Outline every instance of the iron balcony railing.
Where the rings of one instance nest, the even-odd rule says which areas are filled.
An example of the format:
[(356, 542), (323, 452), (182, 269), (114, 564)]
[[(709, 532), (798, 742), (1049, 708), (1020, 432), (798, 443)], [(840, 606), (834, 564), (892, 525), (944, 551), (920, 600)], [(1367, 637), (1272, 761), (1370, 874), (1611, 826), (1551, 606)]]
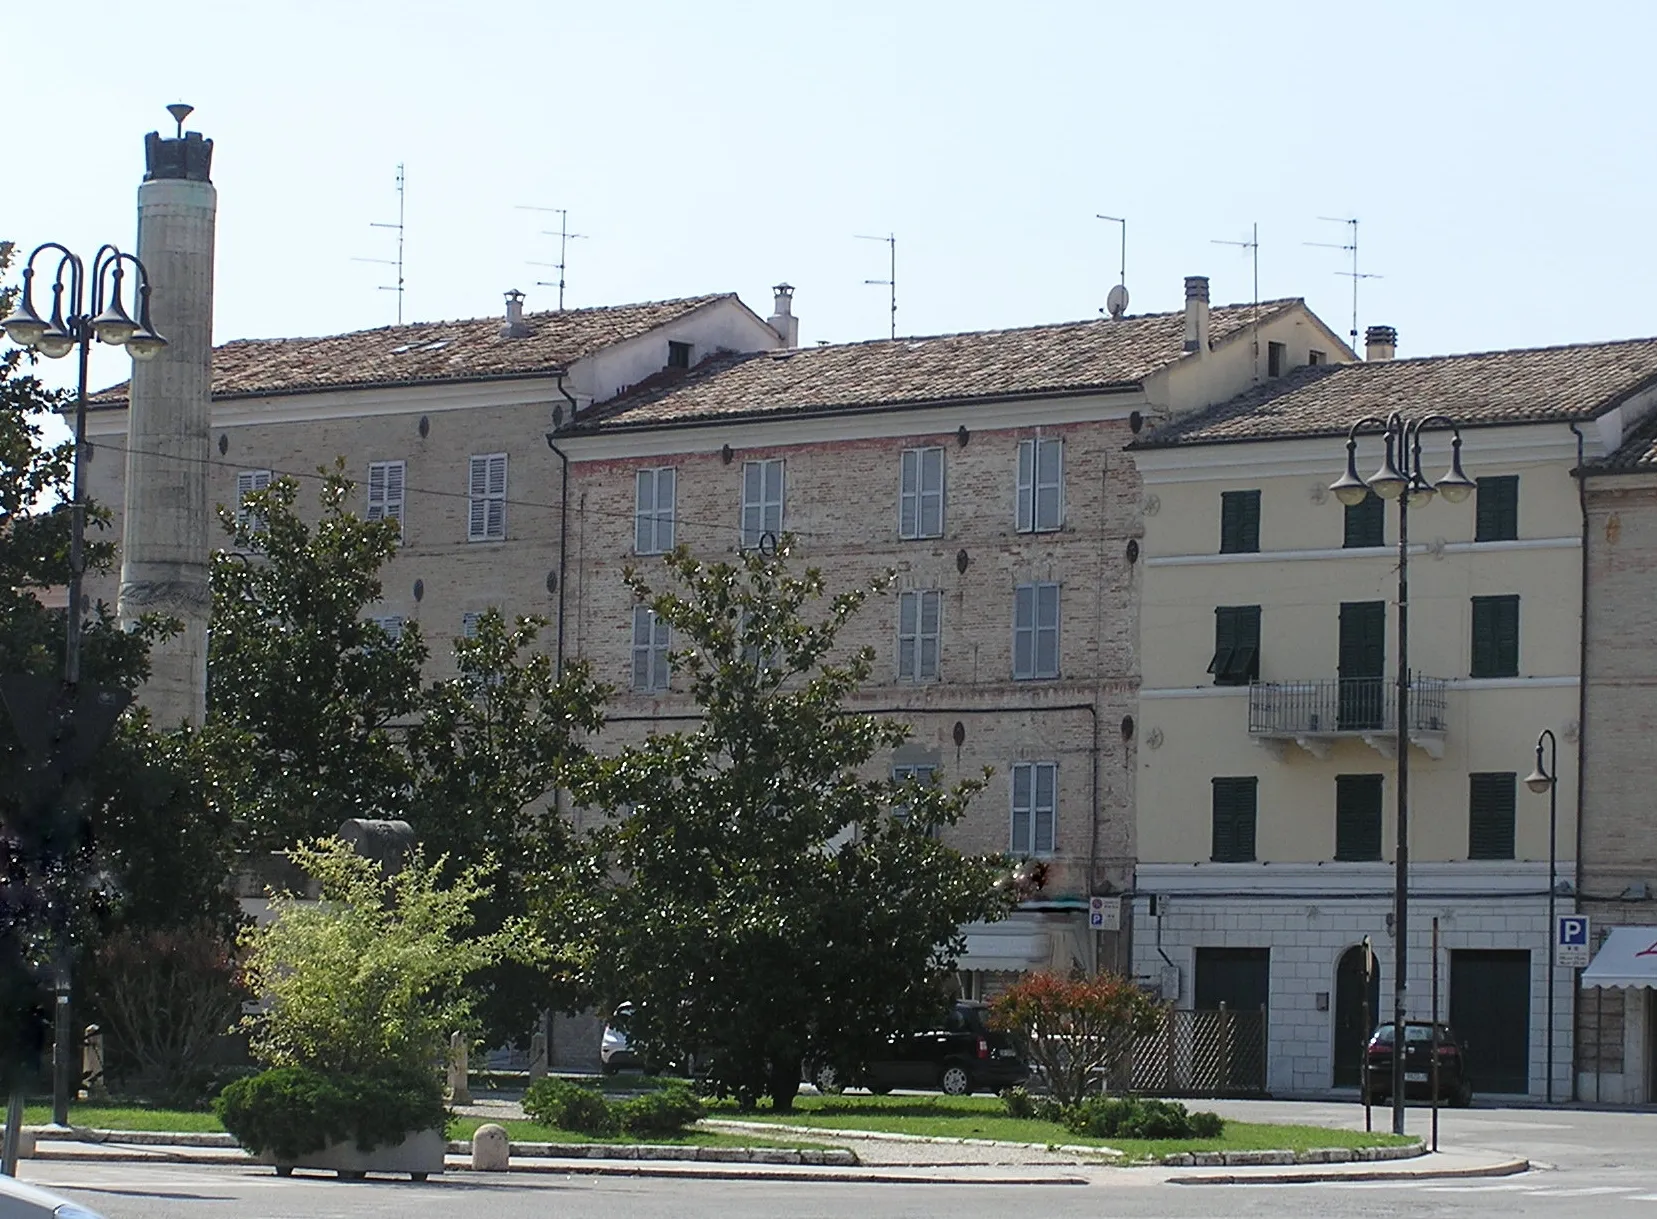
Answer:
[[(1308, 737), (1395, 732), (1398, 725), (1398, 701), (1396, 685), (1392, 679), (1380, 678), (1322, 679), (1251, 683), (1249, 706), (1249, 733), (1256, 736)], [(1413, 734), (1442, 734), (1446, 729), (1446, 679), (1416, 676), (1410, 680), (1408, 730)]]

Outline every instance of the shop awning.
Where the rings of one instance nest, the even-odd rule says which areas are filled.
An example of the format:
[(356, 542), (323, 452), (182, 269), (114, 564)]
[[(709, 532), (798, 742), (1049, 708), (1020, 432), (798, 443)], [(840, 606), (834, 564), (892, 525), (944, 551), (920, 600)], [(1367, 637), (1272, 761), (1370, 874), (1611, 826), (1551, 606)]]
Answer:
[(967, 950), (958, 958), (957, 968), (964, 971), (1024, 971), (1046, 967), (1051, 954), (1051, 941), (1046, 929), (1015, 917), (999, 923), (989, 924), (970, 924), (962, 928)]
[(1580, 983), (1583, 987), (1602, 987), (1617, 988), (1648, 987), (1657, 988), (1657, 927), (1619, 927), (1611, 929), (1608, 937), (1581, 976)]

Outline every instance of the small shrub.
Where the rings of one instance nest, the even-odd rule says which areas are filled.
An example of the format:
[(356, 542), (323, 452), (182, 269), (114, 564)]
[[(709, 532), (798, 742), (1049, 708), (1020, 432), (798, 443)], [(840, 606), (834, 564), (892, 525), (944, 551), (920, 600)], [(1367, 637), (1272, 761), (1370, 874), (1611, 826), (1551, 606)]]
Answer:
[(1000, 1095), (1009, 1117), (1017, 1119), (1053, 1122), (1062, 1122), (1064, 1118), (1064, 1107), (1051, 1097), (1033, 1094), (1019, 1085), (1003, 1090)]
[(228, 1083), (214, 1102), (214, 1109), (227, 1130), (249, 1151), (289, 1162), (324, 1148), (328, 1143), (352, 1140), (364, 1151), (401, 1141), (409, 1132), (447, 1127), (449, 1114), (444, 1105), (440, 1081), (430, 1072), (392, 1072), (377, 1078), (333, 1077), (305, 1067), (280, 1067)]
[(707, 1109), (703, 1102), (686, 1087), (676, 1085), (638, 1097), (619, 1106), (619, 1119), (622, 1130), (634, 1135), (662, 1135), (675, 1134), (706, 1116)]
[(532, 1120), (561, 1129), (593, 1135), (611, 1135), (618, 1129), (618, 1118), (615, 1107), (596, 1089), (551, 1076), (535, 1081), (527, 1091), (523, 1101), (524, 1111)]
[(1211, 1112), (1192, 1114), (1180, 1103), (1146, 1098), (1112, 1096), (1090, 1098), (1068, 1108), (1062, 1118), (1066, 1127), (1077, 1134), (1100, 1138), (1169, 1139), (1216, 1138), (1223, 1133), (1223, 1120)]

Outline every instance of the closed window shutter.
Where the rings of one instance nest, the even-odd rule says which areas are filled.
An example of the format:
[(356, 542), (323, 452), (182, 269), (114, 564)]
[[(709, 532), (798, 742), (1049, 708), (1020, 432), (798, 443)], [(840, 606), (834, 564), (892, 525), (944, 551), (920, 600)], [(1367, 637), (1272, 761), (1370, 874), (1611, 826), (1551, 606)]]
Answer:
[(940, 537), (943, 533), (944, 499), (944, 449), (932, 448), (922, 451), (920, 466), (919, 527), (921, 535), (927, 537)]
[(1339, 775), (1336, 779), (1336, 860), (1380, 860), (1382, 840), (1382, 775)]
[(1346, 506), (1344, 510), (1344, 532), (1343, 547), (1350, 548), (1378, 547), (1384, 544), (1385, 501), (1371, 493), (1356, 505)]
[(403, 516), (406, 464), (402, 461), (386, 462), (385, 487), (385, 514), (401, 521)]
[(1012, 769), (1012, 802), (1010, 851), (1015, 854), (1030, 854), (1032, 849), (1032, 836), (1031, 829), (1033, 806), (1033, 767), (1028, 764), (1015, 764)]
[(1062, 524), (1063, 454), (1063, 438), (1047, 438), (1036, 441), (1035, 529), (1042, 531), (1058, 530)]
[(939, 657), (941, 641), (941, 612), (943, 597), (942, 591), (928, 591), (921, 594), (919, 633), (919, 647), (917, 661), (917, 677), (924, 679), (936, 679), (939, 675)]
[(1517, 676), (1519, 652), (1519, 599), (1517, 595), (1472, 598), (1473, 625), (1471, 676), (1477, 678)]
[(636, 476), (636, 524), (635, 553), (645, 554), (655, 552), (655, 506), (656, 472), (652, 470), (640, 470)]
[(469, 492), (469, 513), (468, 540), (483, 540), (487, 538), (488, 508), (487, 494), (489, 458), (485, 456), (473, 456), (470, 461)]
[(386, 490), (386, 470), (385, 463), (375, 462), (369, 466), (367, 519), (371, 521), (382, 519), (384, 513)]
[(664, 553), (675, 547), (676, 496), (676, 468), (664, 468), (656, 471), (655, 486), (655, 548)]
[(1036, 604), (1036, 587), (1032, 585), (1019, 585), (1015, 591), (1014, 678), (1025, 678), (1035, 676)]
[(1057, 583), (1044, 583), (1036, 586), (1037, 598), (1037, 629), (1035, 664), (1035, 675), (1039, 677), (1057, 677), (1059, 673), (1060, 590)]
[(1222, 492), (1221, 553), (1252, 553), (1259, 551), (1259, 519), (1260, 491)]
[(1211, 856), (1215, 862), (1249, 862), (1255, 859), (1257, 779), (1250, 777), (1217, 778), (1212, 781), (1212, 818), (1213, 822)]
[(236, 493), (237, 497), (236, 516), (239, 524), (246, 525), (251, 521), (256, 528), (262, 529), (263, 525), (261, 521), (253, 520), (252, 515), (245, 503), (246, 496), (254, 492), (267, 489), (271, 481), (271, 470), (252, 470), (237, 472)]
[(1035, 773), (1033, 815), (1033, 853), (1039, 855), (1051, 854), (1054, 848), (1056, 813), (1056, 763), (1039, 763), (1034, 766)]
[(1517, 506), (1518, 476), (1496, 476), (1477, 479), (1475, 542), (1513, 540), (1517, 538)]
[(1018, 447), (1017, 491), (1016, 500), (1016, 531), (1029, 533), (1034, 527), (1035, 440), (1021, 440)]
[(507, 457), (504, 453), (489, 457), (488, 473), (489, 513), (487, 531), (490, 539), (501, 539), (505, 537), (506, 496), (507, 484)]
[(911, 539), (920, 536), (920, 450), (903, 450), (900, 461), (900, 538)]
[(1469, 776), (1469, 859), (1508, 860), (1515, 858), (1515, 812), (1516, 776), (1513, 772), (1476, 773)]

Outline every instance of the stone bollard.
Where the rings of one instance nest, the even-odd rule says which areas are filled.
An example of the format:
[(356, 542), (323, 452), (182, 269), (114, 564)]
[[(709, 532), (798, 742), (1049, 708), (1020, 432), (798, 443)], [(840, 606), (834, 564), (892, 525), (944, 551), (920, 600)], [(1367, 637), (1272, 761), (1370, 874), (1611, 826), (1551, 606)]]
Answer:
[(480, 1126), (475, 1132), (472, 1142), (472, 1170), (477, 1171), (504, 1172), (509, 1168), (510, 1146), (508, 1134), (502, 1126), (491, 1123)]
[(81, 1077), (82, 1081), (81, 1099), (100, 1099), (107, 1096), (104, 1071), (104, 1038), (98, 1025), (92, 1024), (85, 1027), (82, 1045)]
[(458, 1105), (470, 1105), (472, 1101), (469, 1090), (469, 1077), (468, 1048), (466, 1038), (462, 1032), (457, 1031), (451, 1036), (448, 1081), (451, 1103)]
[(531, 1037), (529, 1057), (529, 1076), (532, 1081), (544, 1078), (548, 1072), (548, 1054), (546, 1033), (538, 1031)]

